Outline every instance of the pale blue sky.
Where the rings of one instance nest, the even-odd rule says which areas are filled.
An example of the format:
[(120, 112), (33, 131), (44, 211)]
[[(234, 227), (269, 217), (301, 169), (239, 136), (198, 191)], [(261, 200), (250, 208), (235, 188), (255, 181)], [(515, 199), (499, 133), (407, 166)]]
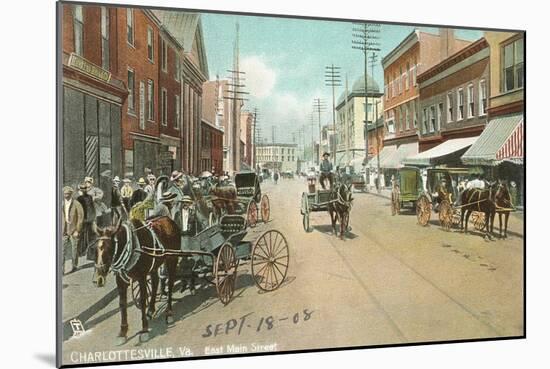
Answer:
[[(251, 95), (246, 104), (247, 109), (259, 108), (263, 137), (271, 138), (271, 125), (277, 126), (276, 141), (289, 142), (292, 138), (292, 133), (305, 123), (309, 126), (309, 115), (312, 110), (313, 98), (319, 97), (326, 100), (328, 108), (321, 121), (325, 125), (331, 118), (332, 100), (331, 89), (324, 85), (324, 67), (333, 63), (341, 68), (342, 80), (347, 73), (350, 87), (362, 75), (364, 67), (363, 53), (352, 48), (352, 22), (310, 20), (236, 15), (203, 14), (202, 19), (203, 30), (210, 75), (210, 79), (215, 79), (217, 73), (222, 79), (230, 74), (226, 71), (232, 68), (233, 56), (233, 47), (236, 33), (235, 25), (238, 20), (240, 31), (240, 51), (241, 69), (247, 73), (245, 82)], [(381, 48), (379, 60), (401, 42), (415, 28), (411, 26), (384, 25), (381, 28), (380, 38)], [(482, 31), (456, 30), (455, 35), (459, 38), (475, 40), (483, 36)], [(383, 71), (379, 61), (374, 67), (374, 78), (383, 90)], [(336, 99), (345, 90), (341, 86), (336, 93)], [(429, 32), (438, 32), (435, 28), (421, 28)]]

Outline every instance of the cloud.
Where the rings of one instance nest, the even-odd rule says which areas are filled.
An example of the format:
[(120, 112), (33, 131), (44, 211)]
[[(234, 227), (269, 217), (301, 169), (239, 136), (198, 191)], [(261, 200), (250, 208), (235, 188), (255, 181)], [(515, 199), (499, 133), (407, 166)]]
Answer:
[(244, 57), (241, 61), (240, 69), (246, 73), (245, 80), (246, 89), (254, 98), (263, 99), (271, 95), (277, 80), (277, 74), (275, 70), (267, 65), (263, 57), (253, 55), (255, 56), (250, 56)]

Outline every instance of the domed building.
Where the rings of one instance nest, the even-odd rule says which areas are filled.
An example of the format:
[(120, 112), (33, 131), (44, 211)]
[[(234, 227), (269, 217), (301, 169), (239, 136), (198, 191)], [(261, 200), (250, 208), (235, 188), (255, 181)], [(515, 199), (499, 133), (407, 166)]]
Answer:
[[(365, 78), (363, 74), (353, 82), (350, 90), (344, 92), (338, 97), (336, 108), (336, 127), (338, 139), (338, 143), (336, 153), (336, 164), (342, 166), (347, 165), (351, 165), (355, 168), (356, 172), (360, 172), (365, 156), (365, 139), (367, 134), (367, 130), (365, 126)], [(383, 94), (380, 90), (378, 83), (371, 76), (367, 74), (367, 96), (368, 102), (367, 111), (369, 156), (377, 153), (378, 148), (382, 146), (384, 133), (382, 116), (383, 112)]]

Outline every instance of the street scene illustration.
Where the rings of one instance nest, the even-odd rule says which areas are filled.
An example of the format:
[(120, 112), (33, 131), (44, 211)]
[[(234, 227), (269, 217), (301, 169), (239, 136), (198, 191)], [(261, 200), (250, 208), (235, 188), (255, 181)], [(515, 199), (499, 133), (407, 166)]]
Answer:
[(524, 32), (517, 32), (198, 12), (197, 11), (59, 3), (59, 149), (58, 259), (60, 365), (71, 365), (466, 340), (524, 336), (524, 206), (525, 202), (524, 89)]

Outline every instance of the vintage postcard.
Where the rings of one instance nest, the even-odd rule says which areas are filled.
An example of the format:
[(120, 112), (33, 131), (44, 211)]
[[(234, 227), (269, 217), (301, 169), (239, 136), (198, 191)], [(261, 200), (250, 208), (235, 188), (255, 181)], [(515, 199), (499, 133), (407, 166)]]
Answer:
[(193, 10), (64, 2), (58, 3), (58, 286), (58, 366), (65, 366), (396, 345), (525, 337), (525, 232), (524, 222), (525, 188), (525, 32), (299, 17), (210, 12)]

